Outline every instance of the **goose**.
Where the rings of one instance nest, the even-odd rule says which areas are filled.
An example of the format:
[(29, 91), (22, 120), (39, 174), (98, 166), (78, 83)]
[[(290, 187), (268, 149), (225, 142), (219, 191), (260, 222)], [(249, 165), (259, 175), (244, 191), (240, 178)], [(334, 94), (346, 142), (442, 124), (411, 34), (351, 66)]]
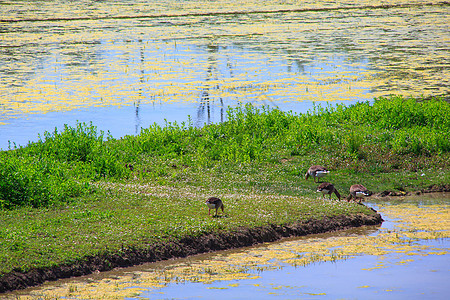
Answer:
[(211, 208), (216, 210), (216, 215), (215, 213), (216, 217), (218, 212), (219, 207), (222, 211), (223, 214), (224, 210), (224, 206), (222, 200), (216, 197), (210, 197), (205, 202), (209, 209), (208, 215), (210, 215)]
[(315, 182), (316, 182), (316, 178), (318, 178), (318, 182), (320, 182), (320, 177), (322, 177), (326, 176), (329, 172), (325, 167), (318, 165), (314, 165), (310, 167), (305, 175), (305, 180), (306, 180), (310, 177), (312, 177), (314, 181)]
[(367, 188), (360, 184), (355, 184), (350, 187), (350, 194), (347, 198), (347, 201), (349, 201), (353, 198), (355, 198), (355, 201), (359, 199), (359, 202), (357, 203), (361, 203), (363, 197), (367, 197), (371, 195), (372, 194), (371, 192), (367, 190)]
[(333, 193), (337, 196), (339, 200), (341, 200), (341, 196), (333, 184), (327, 182), (323, 182), (317, 189), (317, 192), (322, 192), (324, 196), (324, 198), (326, 194), (330, 195), (330, 201), (331, 199), (332, 192)]

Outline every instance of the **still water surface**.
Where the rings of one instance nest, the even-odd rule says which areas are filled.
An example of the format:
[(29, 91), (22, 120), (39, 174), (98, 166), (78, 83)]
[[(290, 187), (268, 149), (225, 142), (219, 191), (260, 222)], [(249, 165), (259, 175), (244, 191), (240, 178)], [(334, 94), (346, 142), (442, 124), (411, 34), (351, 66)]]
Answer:
[(48, 283), (36, 289), (31, 289), (14, 293), (24, 299), (29, 296), (38, 297), (78, 299), (122, 298), (131, 299), (448, 299), (450, 274), (450, 193), (393, 199), (372, 200), (366, 204), (379, 210), (385, 220), (381, 227), (373, 226), (333, 233), (288, 239), (275, 243), (270, 243), (238, 250), (220, 252), (164, 262), (148, 264), (79, 278)]
[(234, 1), (77, 1), (77, 6), (69, 1), (0, 1), (0, 149), (8, 149), (8, 141), (22, 145), (38, 139), (38, 134), (68, 124), (72, 126), (78, 121), (92, 122), (101, 130), (110, 132), (115, 137), (139, 133), (141, 128), (156, 123), (164, 126), (165, 120), (181, 122), (191, 118), (195, 126), (226, 120), (226, 107), (247, 103), (271, 106), (300, 113), (305, 112), (318, 102), (343, 103), (349, 104), (359, 101), (371, 101), (376, 97), (394, 94), (418, 96), (448, 95), (450, 74), (448, 49), (450, 6), (436, 1), (372, 1), (266, 1), (263, 8), (258, 1), (242, 1), (238, 7)]

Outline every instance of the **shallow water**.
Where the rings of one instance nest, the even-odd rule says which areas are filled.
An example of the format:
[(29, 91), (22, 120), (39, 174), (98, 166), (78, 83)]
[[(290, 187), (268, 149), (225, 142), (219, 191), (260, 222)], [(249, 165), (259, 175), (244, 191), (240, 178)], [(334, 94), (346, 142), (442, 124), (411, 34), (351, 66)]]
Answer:
[[(102, 130), (111, 132), (114, 137), (139, 133), (141, 128), (156, 123), (191, 120), (197, 126), (226, 119), (225, 108), (245, 103), (275, 106), (287, 111), (305, 112), (317, 102), (352, 103), (394, 94), (425, 96), (448, 94), (448, 59), (449, 5), (429, 5), (440, 1), (334, 1), (266, 1), (263, 8), (258, 1), (242, 1), (238, 8), (233, 1), (171, 1), (159, 2), (132, 0), (119, 3), (115, 1), (78, 1), (76, 6), (68, 2), (4, 1), (0, 2), (0, 149), (8, 149), (8, 140), (21, 145), (37, 140), (37, 134), (77, 123), (91, 121)], [(380, 8), (380, 4), (409, 5)]]
[(447, 299), (449, 290), (448, 284), (450, 277), (450, 194), (437, 194), (390, 199), (385, 198), (367, 203), (379, 210), (385, 220), (381, 227), (372, 226), (331, 233), (290, 239), (237, 250), (195, 256), (187, 258), (143, 265), (79, 278), (47, 283), (40, 287), (10, 294), (21, 298), (36, 297), (82, 299), (117, 298), (138, 299), (318, 299), (426, 299)]

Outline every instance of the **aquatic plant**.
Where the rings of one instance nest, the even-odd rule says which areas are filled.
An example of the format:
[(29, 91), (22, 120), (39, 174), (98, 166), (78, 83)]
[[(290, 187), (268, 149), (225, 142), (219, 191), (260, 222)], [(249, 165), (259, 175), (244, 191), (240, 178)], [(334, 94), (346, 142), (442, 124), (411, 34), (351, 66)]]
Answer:
[[(303, 0), (299, 2), (267, 0), (262, 8), (258, 1), (239, 1), (239, 8), (234, 1), (165, 1), (163, 8), (159, 2), (129, 1), (114, 4), (112, 9), (108, 2), (82, 3), (76, 7), (65, 1), (53, 1), (36, 7), (34, 0), (11, 1), (0, 10), (0, 18), (9, 33), (2, 36), (4, 45), (13, 51), (0, 52), (0, 60), (9, 62), (3, 68), (0, 94), (9, 96), (1, 97), (2, 123), (17, 117), (50, 112), (72, 111), (83, 108), (150, 105), (160, 103), (197, 103), (202, 97), (199, 90), (208, 95), (208, 101), (227, 104), (242, 101), (273, 101), (278, 103), (316, 100), (327, 101), (369, 100), (389, 93), (418, 96), (446, 95), (448, 88), (444, 83), (448, 76), (441, 63), (447, 55), (446, 47), (435, 47), (436, 41), (445, 45), (447, 38), (447, 7), (437, 0), (398, 0), (387, 3), (379, 0), (334, 1)], [(405, 47), (409, 49), (425, 49), (426, 58), (421, 51), (404, 51)], [(56, 26), (40, 26), (50, 21)], [(92, 30), (80, 32), (79, 28), (86, 27)], [(417, 22), (409, 23), (403, 21), (412, 18)], [(133, 30), (137, 25), (140, 29), (139, 35)], [(368, 11), (384, 11), (368, 15)], [(39, 54), (30, 58), (30, 52)], [(229, 15), (235, 16), (230, 24)]]

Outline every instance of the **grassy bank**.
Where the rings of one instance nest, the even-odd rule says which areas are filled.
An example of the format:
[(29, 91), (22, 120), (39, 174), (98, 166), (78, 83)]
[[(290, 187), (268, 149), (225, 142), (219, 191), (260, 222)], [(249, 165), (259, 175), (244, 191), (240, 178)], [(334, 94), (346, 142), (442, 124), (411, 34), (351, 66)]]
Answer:
[[(231, 232), (241, 227), (251, 228), (273, 224), (282, 225), (333, 216), (374, 213), (366, 207), (352, 203), (323, 200), (315, 191), (317, 186), (312, 180), (305, 181), (303, 177), (310, 164), (322, 164), (332, 170), (327, 179), (345, 196), (351, 184), (361, 183), (374, 192), (389, 190), (413, 191), (450, 183), (450, 141), (448, 137), (450, 126), (450, 104), (437, 99), (422, 101), (395, 97), (350, 106), (318, 107), (306, 114), (299, 115), (249, 106), (228, 110), (227, 122), (196, 128), (189, 123), (154, 125), (135, 136), (113, 139), (90, 124), (84, 124), (44, 133), (37, 142), (0, 153), (0, 240), (0, 277), (15, 270), (21, 272), (82, 261), (89, 257), (133, 249), (145, 249), (156, 243), (168, 242), (188, 237), (197, 237), (208, 233)], [(204, 202), (210, 196), (218, 196), (225, 202), (225, 216), (217, 218), (209, 217)]]

